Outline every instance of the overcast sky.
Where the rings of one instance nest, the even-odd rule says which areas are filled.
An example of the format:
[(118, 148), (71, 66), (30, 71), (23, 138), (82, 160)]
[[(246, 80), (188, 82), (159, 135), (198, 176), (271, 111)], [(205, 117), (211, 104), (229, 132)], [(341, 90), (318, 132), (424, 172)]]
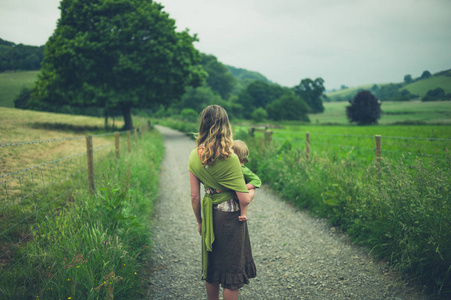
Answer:
[[(407, 73), (417, 78), (425, 69), (433, 73), (451, 68), (451, 0), (445, 0), (238, 0), (160, 0), (170, 16), (175, 20), (179, 31), (189, 27), (191, 33), (197, 33), (199, 40), (195, 45), (201, 52), (214, 55), (225, 64), (260, 72), (272, 81), (290, 87), (298, 84), (301, 79), (323, 77), (327, 89), (339, 88), (343, 84), (349, 86), (376, 83), (400, 82)], [(59, 0), (0, 0), (0, 38), (17, 43), (32, 45), (43, 45), (54, 31), (59, 14)]]

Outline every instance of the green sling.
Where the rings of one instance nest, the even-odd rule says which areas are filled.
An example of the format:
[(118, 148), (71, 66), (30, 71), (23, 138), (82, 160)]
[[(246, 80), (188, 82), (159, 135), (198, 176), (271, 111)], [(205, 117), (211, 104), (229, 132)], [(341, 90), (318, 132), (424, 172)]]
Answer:
[(202, 200), (201, 213), (202, 211), (202, 269), (203, 279), (207, 278), (207, 268), (208, 260), (207, 251), (212, 251), (212, 245), (214, 241), (213, 218), (213, 205), (222, 203), (231, 199), (236, 195), (235, 191), (245, 193), (249, 192), (245, 184), (241, 167), (238, 157), (234, 154), (227, 159), (217, 159), (214, 164), (205, 168), (202, 164), (198, 155), (197, 148), (191, 152), (189, 160), (189, 171), (193, 173), (203, 184), (205, 189), (209, 187), (223, 192), (211, 195), (206, 194)]

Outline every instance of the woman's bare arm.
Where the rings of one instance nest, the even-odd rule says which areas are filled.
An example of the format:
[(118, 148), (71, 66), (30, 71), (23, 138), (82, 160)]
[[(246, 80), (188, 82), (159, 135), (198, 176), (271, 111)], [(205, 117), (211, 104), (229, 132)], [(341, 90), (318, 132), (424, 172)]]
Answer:
[(191, 172), (189, 172), (190, 174), (191, 197), (191, 202), (193, 210), (194, 213), (198, 224), (198, 230), (201, 235), (201, 227), (202, 221), (201, 212), (200, 191), (200, 182), (198, 178)]

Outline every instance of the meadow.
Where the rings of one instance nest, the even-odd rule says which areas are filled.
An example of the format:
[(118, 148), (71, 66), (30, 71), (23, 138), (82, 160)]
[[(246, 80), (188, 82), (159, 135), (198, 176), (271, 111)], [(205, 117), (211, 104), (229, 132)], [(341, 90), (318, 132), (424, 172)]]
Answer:
[[(383, 101), (381, 106), (382, 114), (378, 122), (381, 125), (406, 124), (451, 124), (451, 101), (436, 101), (432, 102), (410, 101)], [(325, 125), (349, 125), (344, 108), (350, 104), (346, 101), (343, 102), (330, 102), (324, 103), (325, 108), (325, 112), (321, 114), (308, 114), (312, 124)]]
[[(0, 199), (0, 298), (5, 299), (134, 299), (142, 297), (143, 281), (149, 271), (144, 267), (149, 254), (150, 244), (149, 219), (152, 213), (152, 206), (158, 195), (158, 175), (160, 162), (164, 151), (161, 136), (155, 130), (147, 130), (139, 124), (139, 119), (134, 122), (141, 127), (139, 142), (133, 144), (132, 151), (127, 151), (125, 135), (121, 134), (121, 156), (117, 158), (112, 141), (113, 128), (103, 129), (104, 120), (100, 118), (82, 117), (0, 108), (0, 114), (3, 118), (0, 141), (2, 165)], [(95, 194), (90, 192), (86, 169), (86, 148), (85, 135), (94, 135)], [(25, 188), (27, 180), (33, 184), (31, 189)]]
[[(326, 218), (331, 225), (346, 233), (355, 244), (364, 245), (374, 257), (388, 262), (390, 266), (406, 275), (407, 280), (418, 282), (432, 294), (442, 299), (448, 299), (451, 295), (451, 214), (451, 127), (449, 115), (451, 107), (448, 103), (393, 102), (385, 103), (386, 111), (392, 112), (382, 125), (364, 126), (349, 125), (346, 120), (343, 103), (325, 103), (326, 110), (324, 114), (310, 115), (312, 122), (317, 117), (320, 121), (309, 124), (294, 122), (268, 122), (257, 124), (242, 120), (235, 120), (231, 123), (235, 138), (246, 141), (250, 149), (249, 167), (261, 177), (262, 181), (286, 201), (321, 218)], [(198, 124), (171, 118), (153, 121), (185, 132), (190, 136), (197, 131)], [(375, 158), (375, 135), (382, 135), (382, 150), (380, 163)], [(256, 132), (254, 137), (250, 136), (249, 129), (254, 126), (272, 131), (271, 139), (267, 139), (263, 132)], [(306, 152), (306, 132), (310, 133), (310, 153)], [(411, 117), (407, 122), (406, 116)]]
[(37, 78), (38, 71), (18, 71), (16, 72), (8, 72), (0, 73), (0, 107), (14, 107), (14, 100), (19, 94), (21, 90), (25, 87), (30, 88), (33, 84)]

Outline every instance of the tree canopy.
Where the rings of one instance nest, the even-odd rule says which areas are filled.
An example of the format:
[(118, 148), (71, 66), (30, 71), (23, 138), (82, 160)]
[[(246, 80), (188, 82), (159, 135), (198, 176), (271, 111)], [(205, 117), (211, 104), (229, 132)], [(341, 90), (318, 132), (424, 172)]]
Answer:
[(226, 66), (219, 62), (215, 56), (211, 55), (202, 54), (201, 64), (203, 68), (208, 74), (206, 81), (206, 83), (212, 90), (217, 92), (223, 99), (228, 99), (232, 92), (236, 84), (236, 79)]
[(348, 118), (350, 122), (355, 122), (359, 125), (364, 125), (377, 124), (379, 118), (381, 114), (381, 104), (375, 96), (371, 92), (367, 91), (361, 91), (351, 100), (349, 101), (350, 105), (346, 107), (346, 113)]
[(285, 120), (297, 120), (309, 122), (309, 119), (307, 115), (308, 107), (306, 103), (301, 99), (297, 97), (293, 94), (286, 94), (271, 103), (267, 107), (267, 111), (269, 118), (276, 121)]
[(324, 112), (324, 108), (322, 98), (325, 97), (324, 92), (325, 92), (324, 81), (322, 78), (316, 78), (314, 81), (309, 78), (301, 80), (300, 84), (293, 88), (295, 95), (301, 98), (306, 102), (310, 109), (310, 113), (319, 113)]
[(131, 108), (148, 108), (160, 104), (168, 105), (183, 94), (187, 85), (199, 85), (203, 79), (204, 73), (199, 65), (200, 55), (193, 45), (197, 36), (191, 36), (188, 31), (176, 32), (175, 22), (163, 10), (163, 5), (147, 0), (62, 0), (60, 4), (61, 14), (55, 31), (46, 44), (43, 65), (33, 95), (36, 100), (56, 105), (91, 106), (111, 108), (119, 108), (123, 113), (126, 129), (132, 128)]
[(0, 72), (15, 70), (39, 70), (41, 67), (41, 62), (44, 56), (44, 46), (36, 47), (38, 46), (29, 46), (21, 44), (15, 45), (17, 44), (0, 39)]

